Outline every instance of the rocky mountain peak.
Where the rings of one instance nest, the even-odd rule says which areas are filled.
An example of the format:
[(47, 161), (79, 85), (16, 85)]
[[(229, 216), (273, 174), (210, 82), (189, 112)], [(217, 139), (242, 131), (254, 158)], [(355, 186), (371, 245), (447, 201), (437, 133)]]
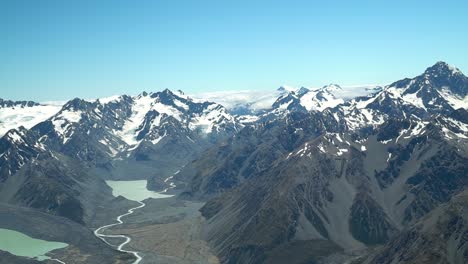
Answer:
[(440, 61), (428, 68), (427, 68), (424, 74), (430, 76), (447, 76), (459, 74), (462, 74), (460, 70), (457, 68), (448, 64), (448, 63), (441, 61)]
[(280, 87), (277, 90), (277, 91), (287, 93), (294, 92), (297, 90), (293, 87), (287, 86), (284, 85)]
[(417, 77), (420, 84), (439, 90), (447, 90), (456, 95), (463, 97), (467, 96), (468, 92), (468, 79), (459, 69), (444, 62), (437, 62), (436, 64), (426, 69), (423, 75)]
[(161, 94), (170, 97), (185, 98), (187, 97), (183, 91), (179, 89), (180, 90), (174, 91), (171, 90), (167, 88), (162, 91), (154, 94)]
[(170, 96), (175, 96), (175, 94), (169, 89), (168, 88), (164, 89), (161, 93), (160, 91), (160, 94), (164, 94)]
[(20, 143), (24, 142), (24, 138), (26, 134), (27, 130), (27, 129), (22, 126), (18, 127), (19, 128), (9, 130), (4, 136), (4, 139), (12, 143)]
[(439, 62), (434, 65), (426, 69), (424, 73), (411, 79), (407, 78), (396, 82), (390, 85), (386, 89), (394, 96), (401, 97), (406, 103), (414, 105), (428, 112), (435, 113), (439, 113), (443, 112), (448, 113), (456, 109), (467, 106), (465, 98), (468, 93), (468, 78), (456, 68), (444, 62)]
[(309, 90), (311, 89), (309, 89), (305, 87), (301, 87), (297, 92), (298, 95), (301, 96), (311, 91)]
[(192, 104), (192, 100), (181, 91), (180, 90), (175, 92), (174, 92), (169, 89), (162, 90), (164, 91), (153, 93), (151, 94), (151, 98), (158, 98), (160, 102), (166, 105), (170, 105), (175, 107), (176, 108), (181, 108), (181, 110), (188, 108), (189, 106), (188, 104)]
[(62, 108), (62, 110), (67, 110), (71, 111), (84, 110), (88, 109), (92, 103), (82, 99), (78, 98), (74, 98), (66, 103)]

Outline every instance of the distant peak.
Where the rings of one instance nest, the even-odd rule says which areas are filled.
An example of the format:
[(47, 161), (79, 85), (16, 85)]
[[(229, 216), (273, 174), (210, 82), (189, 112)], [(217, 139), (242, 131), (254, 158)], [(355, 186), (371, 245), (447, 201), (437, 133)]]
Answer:
[(439, 61), (432, 66), (426, 69), (425, 74), (431, 75), (438, 74), (456, 74), (461, 72), (459, 69), (443, 61)]
[(182, 99), (184, 99), (189, 101), (193, 101), (191, 97), (185, 94), (182, 90), (178, 89), (174, 94), (176, 96)]
[(151, 98), (158, 98), (164, 102), (169, 103), (170, 101), (177, 100), (183, 100), (192, 101), (192, 100), (189, 96), (185, 95), (183, 91), (179, 90), (178, 90), (174, 92), (171, 90), (167, 88), (163, 90), (163, 91), (151, 94)]
[(170, 89), (166, 88), (161, 92), (164, 93), (169, 94), (173, 94), (173, 93)]
[(27, 107), (35, 106), (39, 105), (39, 103), (32, 101), (17, 101), (5, 100), (0, 98), (0, 107), (12, 107), (16, 106)]
[(341, 86), (337, 85), (339, 84), (335, 84), (331, 83), (333, 84), (325, 85), (323, 88), (322, 86), (322, 90), (333, 91), (342, 90)]
[(432, 66), (445, 66), (445, 67), (449, 65), (449, 64), (443, 61), (439, 61), (437, 62)]
[(284, 92), (294, 92), (297, 90), (293, 87), (291, 87), (289, 86), (284, 85), (282, 86), (277, 89), (277, 91)]
[(182, 91), (178, 90), (175, 92), (174, 92), (171, 90), (167, 88), (165, 89), (161, 92), (160, 93), (166, 96), (167, 96), (174, 97), (172, 96), (180, 97), (184, 95)]
[(175, 92), (167, 88), (165, 89), (161, 92), (155, 94), (161, 94), (165, 96), (174, 97), (174, 96), (177, 97), (184, 98), (186, 97), (183, 91), (179, 90), (175, 91)]
[(63, 109), (70, 109), (68, 110), (79, 109), (84, 108), (89, 102), (86, 101), (82, 99), (78, 98), (74, 98), (74, 99), (68, 101), (63, 107)]

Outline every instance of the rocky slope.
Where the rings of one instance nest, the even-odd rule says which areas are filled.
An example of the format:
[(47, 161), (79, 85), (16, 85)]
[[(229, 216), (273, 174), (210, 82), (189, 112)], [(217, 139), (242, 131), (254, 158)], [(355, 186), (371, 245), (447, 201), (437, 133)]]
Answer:
[(468, 194), (466, 190), (455, 196), (447, 203), (433, 210), (414, 225), (391, 239), (387, 244), (368, 256), (353, 263), (380, 263), (384, 264), (397, 263), (465, 263), (467, 259), (468, 249), (468, 242), (467, 238), (468, 230), (467, 226), (468, 222)]
[[(273, 255), (284, 254), (284, 249), (320, 241), (319, 245), (333, 246), (335, 252), (361, 250), (388, 242), (403, 230), (417, 223), (421, 218), (465, 189), (468, 183), (466, 175), (468, 168), (468, 132), (466, 94), (468, 83), (467, 78), (455, 68), (441, 62), (429, 68), (420, 76), (391, 84), (375, 94), (324, 109), (304, 109), (295, 95), (279, 98), (276, 109), (284, 109), (275, 119), (268, 114), (253, 127), (243, 129), (238, 135), (222, 146), (211, 149), (179, 173), (175, 178), (181, 181), (192, 179), (183, 196), (209, 200), (201, 212), (208, 218), (206, 236), (225, 263), (268, 263)], [(331, 253), (327, 251), (307, 258), (312, 261)]]

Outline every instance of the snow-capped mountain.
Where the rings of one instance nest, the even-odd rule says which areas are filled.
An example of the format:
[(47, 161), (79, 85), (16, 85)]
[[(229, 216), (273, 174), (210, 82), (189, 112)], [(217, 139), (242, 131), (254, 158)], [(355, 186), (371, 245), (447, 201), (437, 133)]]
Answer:
[(199, 152), (214, 144), (231, 136), (243, 127), (241, 123), (222, 106), (216, 103), (195, 101), (180, 92), (174, 93), (167, 89), (161, 92), (153, 93), (143, 93), (134, 97), (125, 95), (88, 101), (76, 98), (64, 104), (62, 108), (48, 119), (37, 124), (29, 130), (20, 131), (33, 141), (28, 144), (32, 146), (38, 145), (43, 148), (67, 155), (86, 163), (108, 177), (124, 177), (137, 178), (141, 175), (152, 175), (157, 174), (158, 178), (162, 178), (191, 159)]
[[(327, 91), (311, 91), (307, 89), (286, 94), (275, 102), (274, 108), (280, 115), (261, 117), (254, 127), (247, 127), (227, 144), (208, 151), (182, 170), (176, 177), (181, 183), (191, 179), (183, 196), (209, 200), (201, 211), (207, 219), (206, 240), (211, 242), (218, 255), (235, 263), (269, 263), (273, 258), (297, 247), (306, 247), (335, 248), (334, 252), (368, 250), (376, 245), (401, 241), (400, 232), (417, 224), (426, 215), (465, 190), (468, 185), (468, 106), (466, 102), (467, 78), (455, 68), (439, 62), (417, 77), (396, 82), (373, 94), (327, 107), (322, 107), (337, 97), (328, 97)], [(466, 249), (466, 245), (458, 239), (451, 244), (445, 243), (447, 251), (461, 254), (458, 245)], [(405, 255), (400, 246), (394, 244), (389, 247), (394, 255)], [(418, 235), (404, 237), (406, 245), (418, 241)], [(301, 250), (303, 256), (313, 259), (325, 257), (319, 254), (311, 256)], [(307, 105), (301, 100), (306, 94), (310, 94)], [(321, 92), (327, 96), (316, 96)]]
[[(322, 110), (331, 107), (360, 95), (367, 95), (380, 89), (378, 86), (362, 86), (342, 88), (336, 85), (329, 85), (320, 89), (298, 88), (283, 86), (273, 91), (229, 91), (205, 93), (189, 96), (178, 91), (173, 93), (181, 98), (182, 102), (177, 99), (174, 103), (179, 103), (180, 105), (172, 105), (166, 109), (158, 109), (164, 114), (173, 114), (176, 118), (182, 115), (176, 111), (181, 111), (180, 107), (186, 107), (182, 101), (188, 100), (194, 103), (215, 102), (223, 106), (221, 115), (227, 118), (236, 117), (240, 123), (251, 123), (258, 120), (259, 116), (272, 108), (291, 94), (301, 98), (299, 103), (307, 110)], [(30, 101), (11, 101), (0, 99), (0, 135), (5, 134), (8, 130), (22, 126), (28, 129), (58, 113), (67, 102), (54, 102), (38, 103)], [(144, 93), (136, 96), (123, 95), (84, 101), (92, 103), (97, 102), (104, 106), (108, 104), (116, 105), (123, 100), (131, 100), (132, 108), (125, 111), (134, 111), (134, 116), (128, 117), (128, 121), (118, 134), (122, 140), (131, 145), (138, 143), (134, 133), (142, 122), (144, 115), (151, 107), (151, 93), (147, 96), (142, 96)], [(196, 128), (203, 129), (210, 131), (211, 122), (203, 118), (211, 119), (220, 114), (215, 111), (207, 110), (205, 114), (195, 113), (193, 120), (189, 120), (192, 130)], [(211, 117), (206, 114), (212, 112)]]
[(405, 119), (413, 117), (423, 120), (430, 119), (433, 114), (442, 114), (447, 115), (458, 109), (468, 107), (468, 99), (466, 92), (468, 85), (467, 77), (454, 68), (443, 62), (439, 62), (426, 70), (423, 74), (412, 79), (405, 79), (386, 86), (383, 90), (373, 95), (363, 97), (359, 97), (339, 106), (335, 113), (337, 117), (343, 119), (347, 123), (349, 128), (356, 129), (379, 125), (389, 118), (398, 118)]
[(89, 101), (74, 99), (63, 106), (62, 110), (51, 118), (56, 133), (65, 144), (73, 134), (73, 126), (81, 126), (85, 122), (91, 122), (86, 133), (89, 134), (91, 130), (102, 126), (115, 137), (121, 140), (125, 144), (120, 148), (136, 148), (144, 139), (152, 141), (156, 144), (157, 139), (162, 139), (170, 123), (187, 133), (196, 135), (200, 137), (208, 137), (226, 133), (231, 133), (241, 128), (236, 119), (221, 105), (209, 102), (196, 102), (181, 93), (173, 93), (168, 89), (157, 93), (145, 93), (132, 97), (126, 95)]
[(273, 111), (280, 112), (285, 110), (289, 110), (322, 111), (328, 108), (332, 108), (340, 104), (344, 103), (344, 100), (335, 96), (335, 92), (336, 93), (342, 90), (342, 88), (335, 84), (330, 84), (319, 89), (311, 90), (307, 88), (303, 87), (296, 91), (293, 91), (286, 94), (277, 99), (273, 106)]
[(23, 127), (19, 127), (21, 128), (9, 130), (4, 136), (0, 138), (0, 182), (4, 182), (8, 177), (14, 174), (33, 158), (37, 156), (42, 150), (42, 146), (38, 143), (34, 142), (33, 138), (27, 136), (28, 131)]
[(301, 96), (300, 100), (302, 105), (309, 111), (313, 110), (322, 111), (327, 108), (332, 108), (339, 104), (344, 103), (344, 100), (335, 96), (335, 94), (344, 89), (339, 86), (334, 84), (329, 85), (324, 87), (320, 89), (313, 91), (307, 90), (304, 88), (301, 93), (301, 90), (298, 92)]
[[(468, 159), (468, 78), (459, 70), (440, 61), (418, 76), (401, 80), (381, 88), (369, 88), (361, 97), (345, 96), (347, 89), (333, 84), (317, 89), (283, 87), (265, 97), (258, 96), (255, 101), (247, 94), (245, 103), (235, 103), (227, 108), (218, 103), (192, 98), (180, 92), (164, 91), (133, 96), (124, 95), (92, 100), (72, 99), (54, 110), (49, 109), (33, 120), (26, 117), (37, 115), (45, 105), (29, 102), (0, 101), (3, 111), (13, 117), (5, 127), (6, 132), (0, 139), (0, 202), (27, 207), (69, 218), (78, 223), (86, 223), (96, 211), (96, 200), (112, 198), (103, 179), (148, 179), (149, 187), (157, 191), (168, 187), (165, 180), (170, 174), (174, 192), (182, 192), (181, 198), (208, 201), (200, 211), (205, 218), (203, 237), (223, 262), (232, 263), (270, 263), (286, 253), (323, 263), (331, 263), (327, 257), (368, 251), (373, 253), (361, 259), (370, 263), (387, 255), (406, 256), (412, 261), (419, 253), (411, 244), (421, 245), (428, 254), (432, 253), (424, 239), (437, 243), (441, 262), (463, 263), (466, 244), (463, 240), (465, 210), (459, 210), (466, 202)], [(446, 217), (441, 217), (440, 211), (451, 213)], [(411, 250), (407, 255), (402, 246)], [(374, 252), (376, 246), (386, 245)], [(226, 102), (236, 101), (227, 97)]]
[[(190, 133), (194, 133), (203, 136), (214, 135), (227, 132), (231, 133), (240, 128), (239, 124), (232, 115), (230, 115), (224, 107), (218, 104), (209, 102), (195, 102), (189, 97), (180, 92), (174, 93), (167, 89), (162, 92), (156, 93), (144, 93), (132, 98), (131, 103), (130, 110), (132, 114), (125, 119), (123, 126), (116, 130), (116, 134), (130, 146), (134, 146), (147, 135), (152, 133), (160, 136), (150, 140), (159, 140), (163, 138), (165, 133), (164, 129), (160, 129), (168, 122), (172, 120), (180, 124), (181, 128), (186, 129)], [(117, 103), (123, 98), (121, 97), (107, 103)]]
[[(45, 212), (65, 217), (79, 223), (89, 222), (99, 203), (95, 200), (103, 201), (113, 198), (103, 180), (108, 178), (127, 179), (148, 179), (149, 187), (160, 190), (167, 187), (164, 179), (198, 155), (203, 150), (229, 137), (241, 129), (242, 125), (219, 104), (208, 102), (196, 102), (181, 93), (176, 93), (167, 90), (156, 93), (143, 93), (137, 96), (120, 96), (95, 100), (74, 99), (67, 102), (48, 118), (28, 129), (22, 126), (8, 130), (0, 139), (0, 202), (29, 207)], [(30, 103), (28, 107), (40, 107), (40, 104)], [(6, 107), (22, 107), (10, 104)]]
[[(380, 90), (381, 86), (371, 85), (367, 85), (340, 87), (336, 85), (329, 85), (328, 89), (326, 87), (320, 88), (313, 88), (284, 86), (272, 91), (268, 90), (260, 91), (247, 90), (239, 91), (231, 91), (209, 92), (191, 95), (198, 100), (207, 100), (219, 103), (227, 108), (232, 114), (237, 115), (250, 121), (253, 119), (253, 116), (257, 116), (267, 111), (271, 110), (276, 101), (283, 97), (287, 97), (291, 93), (302, 96), (304, 92), (311, 92), (304, 99), (304, 106), (311, 110), (313, 106), (318, 106), (320, 110), (327, 106), (322, 105), (324, 101), (330, 101), (331, 105), (333, 100), (346, 101), (359, 96), (365, 96)], [(318, 105), (308, 102), (321, 90), (328, 90), (325, 96), (329, 96), (329, 98), (316, 98)]]
[[(306, 112), (315, 111), (322, 112), (327, 109), (330, 109), (345, 103), (345, 99), (338, 97), (337, 94), (343, 93), (343, 88), (335, 84), (330, 84), (318, 89), (309, 89), (305, 87), (301, 87), (300, 89), (290, 90), (278, 98), (273, 104), (271, 110), (262, 115), (264, 117), (273, 118), (269, 115), (278, 116), (283, 116), (291, 112), (301, 111)], [(371, 91), (380, 91), (379, 87), (374, 89), (368, 90), (368, 94)]]
[(452, 109), (466, 108), (468, 101), (467, 93), (468, 87), (468, 78), (464, 75), (456, 68), (451, 66), (444, 62), (439, 62), (429, 68), (421, 75), (413, 79), (407, 79), (391, 84), (388, 89), (389, 90), (402, 98), (405, 103), (414, 105), (420, 108), (426, 109), (429, 112), (449, 111)]

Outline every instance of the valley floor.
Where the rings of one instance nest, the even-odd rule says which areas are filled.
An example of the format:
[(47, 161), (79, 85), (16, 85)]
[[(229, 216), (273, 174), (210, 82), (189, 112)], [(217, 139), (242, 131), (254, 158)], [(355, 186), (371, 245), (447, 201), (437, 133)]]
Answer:
[[(217, 257), (212, 254), (210, 249), (206, 242), (201, 239), (202, 229), (204, 219), (198, 211), (204, 204), (201, 203), (179, 200), (175, 198), (165, 198), (163, 199), (148, 199), (143, 202), (147, 205), (137, 210), (132, 214), (122, 218), (124, 224), (108, 228), (105, 232), (107, 234), (122, 234), (131, 237), (132, 241), (123, 248), (127, 250), (138, 251), (143, 258), (140, 264), (153, 263), (158, 263), (162, 264), (169, 263), (181, 264), (190, 263), (210, 264), (219, 263)], [(96, 227), (100, 224), (108, 224), (121, 212), (125, 212), (129, 207), (122, 208), (121, 201), (117, 198), (114, 204), (108, 206), (109, 210), (102, 210), (96, 217)], [(109, 242), (117, 245), (123, 242), (118, 239)]]

